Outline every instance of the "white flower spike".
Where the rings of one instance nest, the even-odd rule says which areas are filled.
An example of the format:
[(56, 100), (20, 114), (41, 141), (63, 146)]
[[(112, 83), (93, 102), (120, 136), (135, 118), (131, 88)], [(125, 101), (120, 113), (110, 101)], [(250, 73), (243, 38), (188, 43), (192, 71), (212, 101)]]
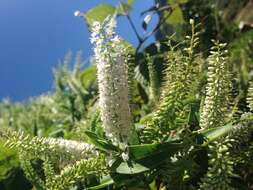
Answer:
[(114, 31), (116, 24), (115, 19), (111, 18), (107, 18), (102, 25), (100, 23), (96, 22), (93, 23), (91, 41), (94, 45), (94, 50), (95, 58), (97, 69), (97, 74), (99, 90), (99, 102), (101, 113), (101, 118), (106, 134), (107, 138), (111, 140), (115, 145), (122, 143), (128, 143), (132, 132), (131, 127), (131, 117), (129, 104), (128, 77), (126, 59), (126, 49), (122, 42), (122, 40), (116, 35)]

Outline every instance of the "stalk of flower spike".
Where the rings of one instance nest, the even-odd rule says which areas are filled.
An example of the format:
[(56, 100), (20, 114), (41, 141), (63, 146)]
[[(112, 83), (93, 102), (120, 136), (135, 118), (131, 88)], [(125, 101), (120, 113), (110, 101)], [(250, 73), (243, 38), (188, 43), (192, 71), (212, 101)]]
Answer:
[(114, 144), (125, 143), (129, 143), (132, 131), (131, 124), (131, 117), (129, 103), (128, 75), (127, 71), (126, 56), (126, 49), (122, 42), (122, 40), (116, 35), (114, 31), (116, 24), (114, 18), (107, 18), (102, 25), (98, 22), (94, 22), (92, 29), (92, 34), (91, 41), (94, 45), (94, 55), (97, 68), (97, 73), (99, 92), (99, 102), (101, 114), (101, 120), (107, 136)]

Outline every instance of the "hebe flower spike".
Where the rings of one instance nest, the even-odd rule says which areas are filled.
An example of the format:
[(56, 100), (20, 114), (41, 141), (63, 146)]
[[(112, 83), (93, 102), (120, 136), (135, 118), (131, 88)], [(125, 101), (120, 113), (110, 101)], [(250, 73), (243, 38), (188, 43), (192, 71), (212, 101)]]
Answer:
[(114, 31), (116, 24), (114, 17), (108, 17), (102, 25), (98, 22), (94, 22), (92, 28), (91, 42), (94, 44), (94, 55), (96, 63), (97, 69), (97, 74), (99, 90), (99, 102), (103, 126), (106, 132), (106, 136), (115, 144), (124, 143), (129, 143), (130, 137), (132, 132), (131, 127), (131, 117), (129, 103), (128, 76), (127, 72), (126, 55), (126, 49), (120, 38), (116, 35)]

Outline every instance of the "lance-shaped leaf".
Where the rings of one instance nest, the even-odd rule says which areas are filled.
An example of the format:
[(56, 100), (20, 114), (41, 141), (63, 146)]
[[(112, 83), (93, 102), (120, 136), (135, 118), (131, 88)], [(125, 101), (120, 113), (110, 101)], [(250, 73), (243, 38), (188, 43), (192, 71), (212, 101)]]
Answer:
[(182, 143), (174, 142), (167, 142), (165, 143), (149, 144), (129, 146), (129, 152), (130, 158), (129, 162), (124, 162), (120, 163), (118, 167), (116, 168), (116, 172), (122, 174), (135, 174), (140, 173), (153, 169), (159, 165), (167, 159), (165, 158), (169, 158), (184, 147)]
[[(116, 170), (117, 173), (126, 174), (132, 174), (141, 173), (155, 168), (164, 162), (168, 158), (169, 158), (179, 151), (184, 147), (182, 143), (173, 141), (171, 142), (161, 143), (155, 144), (151, 144), (137, 145), (129, 146), (130, 162), (124, 162), (120, 163)], [(198, 144), (205, 146), (209, 143), (216, 140), (221, 137), (230, 134), (236, 128), (230, 123), (222, 127), (199, 131), (197, 137), (202, 139), (202, 142), (198, 140)]]
[(100, 184), (95, 186), (89, 187), (88, 186), (87, 190), (95, 190), (104, 188), (114, 184), (115, 185), (117, 186), (117, 189), (120, 189), (127, 186), (132, 186), (136, 185), (136, 180), (138, 180), (135, 175), (122, 175), (116, 174), (114, 173), (109, 176), (105, 176), (100, 180)]
[(87, 190), (96, 190), (106, 187), (115, 183), (113, 179), (109, 176), (107, 176), (103, 179), (102, 179), (100, 184), (99, 185), (87, 188)]
[(225, 136), (232, 132), (232, 131), (236, 129), (236, 127), (231, 124), (233, 123), (229, 123), (226, 125), (221, 127), (213, 128), (208, 129), (200, 131), (199, 133), (202, 137), (204, 141), (203, 146), (204, 146), (210, 143), (211, 142), (212, 142), (223, 136)]
[(106, 140), (99, 137), (94, 133), (90, 131), (86, 131), (84, 132), (86, 136), (87, 137), (88, 137), (89, 142), (95, 146), (97, 148), (102, 151), (108, 152), (109, 151), (116, 151), (120, 150), (118, 148), (107, 141)]

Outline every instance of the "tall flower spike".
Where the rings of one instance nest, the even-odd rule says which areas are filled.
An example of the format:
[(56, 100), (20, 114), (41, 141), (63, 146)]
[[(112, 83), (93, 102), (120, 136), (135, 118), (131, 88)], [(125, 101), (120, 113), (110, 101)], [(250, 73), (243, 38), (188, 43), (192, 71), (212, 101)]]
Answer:
[(116, 25), (115, 18), (108, 17), (103, 24), (96, 22), (93, 23), (91, 41), (94, 45), (94, 50), (95, 58), (97, 69), (97, 73), (99, 92), (99, 102), (101, 113), (101, 119), (106, 132), (106, 136), (111, 139), (114, 144), (118, 144), (121, 142), (125, 143), (129, 143), (130, 137), (132, 132), (131, 123), (131, 119), (129, 103), (128, 78), (127, 68), (126, 61), (126, 50), (123, 44), (121, 39), (115, 34), (114, 30)]
[(229, 110), (230, 100), (230, 91), (231, 87), (229, 71), (227, 61), (227, 50), (224, 49), (227, 44), (221, 44), (217, 42), (213, 41), (214, 45), (211, 50), (211, 54), (208, 59), (207, 85), (206, 88), (206, 96), (204, 102), (203, 109), (200, 118), (200, 124), (201, 128), (221, 127), (223, 125), (227, 122)]
[(253, 83), (251, 80), (249, 83), (248, 93), (247, 100), (248, 106), (251, 112), (252, 110), (253, 112)]
[(196, 95), (198, 86), (199, 61), (198, 56), (195, 52), (195, 49), (198, 44), (199, 39), (198, 32), (195, 32), (195, 25), (193, 20), (190, 21), (192, 28), (192, 32), (190, 36), (187, 36), (185, 42), (186, 48), (182, 50), (176, 47), (180, 44), (173, 46), (171, 40), (168, 41), (168, 46), (170, 47), (170, 51), (168, 51), (166, 56), (167, 67), (165, 71), (165, 82), (163, 86), (162, 85), (161, 100), (158, 109), (154, 112), (152, 120), (149, 124), (150, 127), (155, 128), (159, 127), (161, 134), (165, 139), (169, 137), (168, 133), (173, 136), (176, 131), (179, 131), (188, 126), (189, 121), (188, 117), (191, 111), (192, 103), (197, 101)]
[[(227, 50), (225, 50), (226, 44), (221, 44), (213, 40), (214, 44), (211, 50), (211, 54), (208, 59), (208, 67), (207, 78), (206, 95), (200, 117), (200, 124), (201, 128), (209, 128), (220, 127), (222, 126), (231, 120), (229, 112), (230, 108), (230, 95), (231, 83), (228, 64), (227, 63)], [(208, 146), (209, 148), (209, 166), (206, 174), (201, 180), (200, 189), (203, 190), (207, 189), (214, 190), (218, 189), (225, 190), (232, 190), (231, 183), (231, 178), (233, 175), (233, 161), (231, 157), (230, 150), (233, 140), (229, 137), (223, 137), (212, 143)]]

